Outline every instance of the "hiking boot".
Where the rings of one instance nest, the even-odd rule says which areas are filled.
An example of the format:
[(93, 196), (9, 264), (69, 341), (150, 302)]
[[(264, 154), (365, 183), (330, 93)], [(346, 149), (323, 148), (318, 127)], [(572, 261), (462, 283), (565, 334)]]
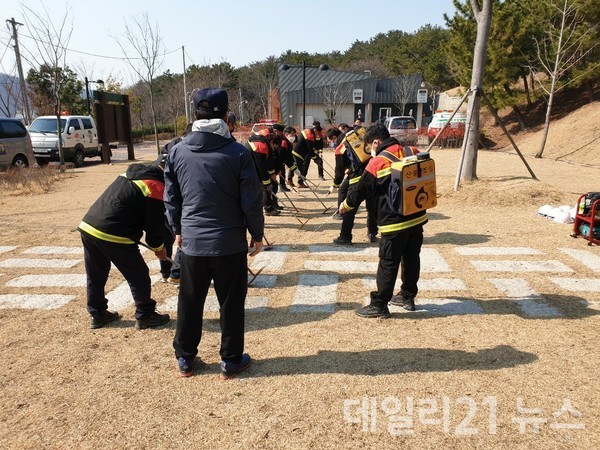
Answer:
[(352, 241), (349, 239), (339, 236), (339, 237), (333, 240), (333, 244), (338, 245), (352, 245)]
[(307, 189), (310, 187), (302, 182), (299, 182), (298, 184), (298, 188)]
[(383, 307), (379, 307), (375, 306), (369, 304), (363, 307), (355, 309), (355, 313), (360, 317), (367, 318), (386, 318), (390, 317), (390, 313), (387, 306)]
[(139, 330), (150, 328), (155, 328), (165, 324), (169, 322), (170, 318), (168, 314), (161, 314), (155, 311), (145, 315), (138, 319), (136, 319), (135, 328)]
[(180, 280), (179, 278), (175, 278), (171, 277), (169, 278), (168, 279), (168, 283), (171, 284), (179, 286), (180, 284)]
[(378, 239), (377, 234), (371, 233), (369, 233), (367, 237), (368, 237), (370, 243), (375, 243), (379, 241), (379, 237)]
[(290, 192), (290, 189), (284, 184), (280, 184), (280, 186), (281, 190), (286, 192)]
[(279, 210), (272, 208), (274, 209), (269, 210), (265, 210), (264, 213), (265, 216), (277, 216), (281, 214)]
[(189, 377), (193, 375), (193, 373), (195, 358), (189, 359), (183, 358), (185, 357), (179, 357), (177, 361), (178, 361), (178, 365), (179, 375), (182, 377)]
[(90, 315), (90, 329), (96, 329), (104, 327), (107, 324), (117, 320), (121, 317), (119, 315), (117, 312), (105, 311), (99, 314)]
[(320, 177), (319, 175), (319, 179), (323, 181), (325, 181), (326, 180), (324, 176), (321, 175)]
[(275, 204), (274, 206), (273, 204), (273, 208), (279, 211), (285, 210), (284, 209), (284, 207), (278, 204)]
[(292, 179), (288, 179), (287, 181), (287, 185), (288, 183), (291, 187), (295, 187), (296, 186), (293, 181)]
[(393, 296), (389, 303), (390, 305), (399, 306), (409, 311), (415, 311), (415, 306), (414, 297), (405, 297), (401, 295), (395, 295), (397, 296)]
[(239, 373), (245, 370), (250, 367), (252, 360), (248, 354), (244, 353), (241, 360), (237, 363), (224, 361), (221, 362), (221, 373), (220, 378), (223, 380), (227, 380), (235, 378)]

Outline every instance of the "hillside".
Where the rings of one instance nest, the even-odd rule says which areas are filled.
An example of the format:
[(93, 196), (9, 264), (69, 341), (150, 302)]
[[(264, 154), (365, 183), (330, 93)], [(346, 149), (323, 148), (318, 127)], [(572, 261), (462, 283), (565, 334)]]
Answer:
[[(596, 167), (600, 167), (600, 152), (597, 148), (600, 144), (600, 101), (590, 103), (586, 100), (584, 94), (570, 92), (556, 98), (558, 106), (553, 114), (543, 158)], [(542, 103), (531, 107), (523, 112), (530, 128), (526, 131), (520, 131), (512, 111), (508, 108), (500, 112), (500, 116), (521, 151), (528, 159), (533, 158), (539, 147), (541, 141), (545, 109)], [(490, 150), (514, 152), (512, 146), (502, 131), (500, 127), (496, 126), (490, 113), (486, 110), (482, 114), (482, 130), (492, 143)]]

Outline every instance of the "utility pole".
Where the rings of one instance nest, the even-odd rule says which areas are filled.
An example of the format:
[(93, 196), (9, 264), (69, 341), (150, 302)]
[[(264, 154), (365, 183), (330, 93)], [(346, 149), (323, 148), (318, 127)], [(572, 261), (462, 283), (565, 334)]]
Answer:
[(23, 99), (23, 105), (24, 105), (27, 124), (31, 124), (31, 116), (28, 99), (27, 90), (23, 72), (19, 48), (18, 42), (17, 29), (17, 25), (23, 25), (22, 23), (16, 22), (14, 18), (11, 18), (11, 20), (5, 20), (12, 25), (13, 33), (13, 38), (15, 43), (14, 47), (20, 82), (21, 92)]
[(185, 52), (184, 46), (182, 46), (183, 64), (183, 79), (184, 101), (185, 109), (186, 123), (186, 127), (190, 122), (189, 111), (189, 107), (187, 99), (186, 75), (186, 71)]

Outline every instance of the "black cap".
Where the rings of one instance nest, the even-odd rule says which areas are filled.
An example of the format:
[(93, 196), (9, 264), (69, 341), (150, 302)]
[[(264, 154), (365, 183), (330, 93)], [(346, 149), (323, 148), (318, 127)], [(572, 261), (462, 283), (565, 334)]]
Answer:
[(198, 91), (194, 96), (194, 104), (196, 111), (200, 112), (224, 114), (228, 109), (228, 95), (226, 91), (220, 88), (206, 88)]
[(279, 123), (275, 123), (274, 125), (273, 123), (273, 129), (283, 132), (285, 130), (285, 126), (284, 125)]

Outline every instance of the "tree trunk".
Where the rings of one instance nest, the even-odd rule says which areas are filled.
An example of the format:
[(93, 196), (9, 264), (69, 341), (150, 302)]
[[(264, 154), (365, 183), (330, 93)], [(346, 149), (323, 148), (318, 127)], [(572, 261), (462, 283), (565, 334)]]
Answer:
[(463, 150), (462, 152), (464, 160), (460, 172), (460, 179), (466, 181), (477, 179), (476, 171), (477, 161), (477, 155), (479, 139), (479, 117), (481, 102), (481, 96), (487, 46), (491, 25), (493, 0), (483, 0), (483, 6), (480, 10), (477, 0), (471, 0), (471, 4), (477, 23), (477, 35), (474, 52), (474, 56), (472, 70), (471, 89), (473, 90), (469, 103), (467, 118), (467, 136), (463, 143)]
[(532, 105), (531, 94), (527, 78), (527, 74), (524, 72), (522, 75), (522, 79), (523, 79), (525, 94), (526, 92), (527, 105), (530, 106)]
[(552, 85), (549, 96), (548, 103), (546, 111), (545, 120), (542, 135), (542, 140), (540, 144), (540, 147), (538, 151), (535, 156), (535, 158), (541, 158), (543, 153), (549, 132), (550, 118), (553, 101), (554, 95), (555, 76), (552, 79)]
[(160, 150), (158, 134), (157, 127), (156, 115), (154, 103), (154, 99), (152, 81), (150, 83), (150, 103), (153, 123), (153, 127), (154, 131), (157, 154), (160, 154)]
[(589, 103), (595, 102), (594, 101), (594, 91), (593, 86), (590, 80), (587, 80), (585, 84), (588, 95), (588, 99)]

